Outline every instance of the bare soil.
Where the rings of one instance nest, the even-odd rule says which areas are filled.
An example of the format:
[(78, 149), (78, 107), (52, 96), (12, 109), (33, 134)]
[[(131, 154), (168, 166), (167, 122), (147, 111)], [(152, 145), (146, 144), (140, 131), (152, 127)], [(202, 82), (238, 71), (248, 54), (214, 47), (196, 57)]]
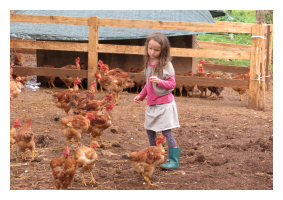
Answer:
[[(146, 103), (136, 104), (133, 100), (135, 93), (125, 91), (121, 94), (120, 104), (113, 109), (113, 125), (103, 133), (102, 138), (108, 146), (97, 149), (98, 159), (93, 172), (95, 178), (99, 183), (95, 185), (89, 184), (85, 187), (81, 182), (81, 175), (78, 170), (72, 184), (68, 189), (75, 190), (273, 190), (273, 92), (271, 88), (266, 94), (266, 111), (257, 111), (247, 108), (248, 97), (246, 92), (243, 102), (240, 102), (238, 94), (230, 88), (225, 88), (221, 94), (222, 98), (215, 100), (207, 98), (200, 98), (196, 88), (195, 97), (175, 97), (181, 127), (172, 130), (174, 135), (181, 150), (180, 169), (171, 171), (165, 171), (157, 167), (150, 180), (159, 187), (153, 187), (146, 185), (144, 180), (132, 170), (129, 162), (120, 158), (123, 154), (139, 150), (148, 146), (147, 136), (143, 126)], [(32, 127), (35, 134), (36, 146), (35, 161), (30, 163), (21, 160), (20, 155), (16, 158), (14, 148), (11, 149), (10, 166), (10, 190), (26, 190), (55, 189), (52, 180), (52, 174), (49, 163), (52, 158), (61, 154), (66, 143), (65, 139), (58, 128), (58, 123), (55, 119), (66, 116), (64, 111), (56, 107), (52, 100), (52, 93), (66, 89), (64, 88), (49, 89), (43, 86), (38, 91), (24, 90), (17, 98), (12, 100), (12, 104), (15, 108), (11, 110), (10, 121), (32, 119)], [(91, 137), (85, 134), (82, 138), (81, 145), (89, 145)], [(34, 56), (26, 55), (29, 60), (34, 64)], [(97, 98), (102, 99), (106, 93), (98, 93)], [(168, 154), (167, 144), (165, 144), (166, 158)], [(86, 173), (86, 180), (90, 182), (90, 177)], [(72, 145), (72, 156), (75, 145)], [(32, 156), (28, 153), (28, 159)]]

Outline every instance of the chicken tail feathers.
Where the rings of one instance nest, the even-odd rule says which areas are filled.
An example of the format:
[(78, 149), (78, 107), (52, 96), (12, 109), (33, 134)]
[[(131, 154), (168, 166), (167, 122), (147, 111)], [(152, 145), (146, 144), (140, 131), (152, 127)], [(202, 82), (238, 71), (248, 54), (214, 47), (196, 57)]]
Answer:
[(126, 155), (122, 155), (123, 160), (124, 159), (128, 159), (129, 161), (130, 157), (129, 156), (125, 154)]

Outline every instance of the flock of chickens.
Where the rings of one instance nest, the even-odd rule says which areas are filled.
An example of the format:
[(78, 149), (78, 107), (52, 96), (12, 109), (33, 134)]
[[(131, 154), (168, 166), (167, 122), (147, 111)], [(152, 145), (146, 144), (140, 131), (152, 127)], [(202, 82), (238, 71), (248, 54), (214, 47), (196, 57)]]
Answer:
[[(197, 63), (197, 72), (198, 73), (194, 74), (190, 72), (184, 74), (180, 74), (178, 75), (189, 76), (203, 77), (210, 78), (219, 78), (232, 79), (245, 80), (249, 80), (249, 73), (243, 74), (236, 74), (234, 75), (230, 73), (220, 72), (222, 71), (213, 72), (209, 72), (205, 73), (204, 70), (203, 64), (205, 63), (205, 59), (201, 59), (199, 63), (198, 65)], [(200, 97), (206, 97), (207, 95), (207, 91), (210, 91), (210, 95), (207, 97), (218, 99), (221, 93), (224, 89), (224, 87), (209, 87), (201, 86), (197, 85), (197, 88), (200, 92)], [(176, 93), (176, 88), (178, 88), (180, 92), (180, 96), (182, 96), (182, 94), (183, 88), (186, 92), (187, 94), (187, 98), (189, 96), (189, 92), (191, 92), (191, 96), (194, 96), (194, 91), (195, 85), (184, 84), (180, 84), (176, 83), (176, 87), (174, 90), (174, 96)], [(240, 101), (243, 101), (243, 95), (245, 94), (246, 90), (247, 89), (237, 88), (231, 88), (240, 94)]]
[[(101, 138), (103, 131), (110, 127), (112, 118), (111, 112), (115, 106), (119, 103), (119, 94), (126, 88), (131, 88), (135, 86), (134, 80), (129, 77), (129, 74), (118, 68), (109, 70), (109, 66), (100, 60), (98, 61), (99, 69), (94, 75), (96, 79), (91, 85), (88, 90), (80, 90), (79, 85), (82, 87), (80, 78), (66, 77), (60, 78), (69, 89), (58, 92), (52, 94), (55, 105), (59, 108), (63, 109), (67, 116), (58, 119), (59, 128), (62, 134), (66, 139), (66, 145), (61, 156), (53, 158), (50, 162), (50, 164), (56, 189), (67, 189), (70, 185), (73, 179), (77, 169), (80, 169), (83, 184), (87, 186), (84, 175), (87, 171), (91, 178), (91, 183), (95, 184), (96, 181), (92, 173), (94, 167), (97, 160), (97, 154), (94, 148), (106, 146), (103, 142)], [(149, 179), (153, 173), (155, 168), (164, 161), (164, 150), (162, 145), (166, 139), (162, 136), (156, 138), (156, 146), (149, 147), (139, 152), (133, 152), (128, 155), (123, 155), (123, 159), (128, 159), (132, 161), (132, 166), (144, 179), (148, 185), (154, 186)], [(31, 151), (31, 161), (35, 160), (35, 146), (34, 133), (31, 126), (32, 122), (29, 118), (25, 121), (25, 125), (21, 128), (21, 123), (17, 118), (12, 124), (10, 132), (10, 141), (11, 147), (16, 145), (16, 149), (22, 153), (22, 159), (26, 161), (26, 149)], [(12, 63), (10, 63), (10, 101), (19, 95), (23, 86), (30, 77), (13, 77)], [(218, 78), (222, 77), (224, 73), (204, 73), (203, 64), (205, 60), (201, 60), (197, 67), (197, 72), (194, 76)], [(218, 87), (203, 87), (197, 86), (201, 92), (201, 96), (209, 90), (211, 91), (211, 97), (215, 96), (218, 97), (224, 88)], [(96, 80), (99, 82), (101, 92), (104, 88), (107, 92), (102, 100), (95, 99), (97, 90)], [(92, 137), (89, 146), (80, 145), (81, 138), (83, 134), (88, 134)], [(63, 68), (70, 69), (81, 69), (79, 56), (76, 60), (76, 65), (67, 65)], [(182, 88), (193, 93), (194, 86), (182, 85), (177, 84), (176, 88)], [(20, 55), (15, 54), (14, 64), (23, 65)], [(249, 79), (249, 74), (242, 74), (232, 77), (235, 79)], [(75, 147), (73, 156), (70, 155), (71, 141), (75, 141)], [(49, 85), (54, 87), (54, 77), (47, 77)], [(244, 94), (245, 90), (235, 88), (234, 90), (238, 91), (242, 101), (242, 94)], [(70, 109), (75, 114), (69, 115)], [(187, 76), (193, 76), (192, 73), (188, 73)], [(50, 65), (44, 67), (54, 67)], [(96, 140), (98, 137), (99, 143)]]
[[(115, 105), (113, 101), (118, 105), (119, 94), (122, 90), (128, 87), (132, 87), (134, 83), (127, 73), (118, 68), (110, 70), (108, 66), (99, 60), (99, 71), (94, 74), (101, 87), (108, 92), (102, 100), (96, 100), (96, 81), (93, 82), (88, 90), (80, 91), (79, 86), (81, 82), (80, 78), (72, 78), (73, 83), (73, 87), (69, 88), (67, 84), (68, 89), (58, 92), (52, 94), (55, 105), (65, 111), (66, 116), (58, 119), (59, 128), (62, 134), (66, 139), (66, 144), (60, 157), (53, 158), (50, 162), (50, 166), (52, 170), (53, 182), (56, 189), (67, 189), (72, 182), (77, 169), (80, 169), (83, 185), (87, 185), (84, 175), (86, 171), (89, 173), (93, 184), (97, 183), (92, 173), (94, 167), (97, 160), (97, 154), (94, 148), (105, 146), (102, 141), (101, 136), (104, 130), (110, 127), (112, 118), (111, 111)], [(132, 153), (128, 155), (124, 155), (123, 158), (131, 160), (133, 168), (144, 178), (148, 185), (155, 186), (149, 179), (156, 167), (164, 161), (164, 150), (162, 145), (166, 139), (162, 136), (156, 138), (157, 146), (153, 147), (149, 147), (141, 151)], [(21, 128), (21, 123), (17, 118), (12, 124), (10, 132), (10, 143), (11, 147), (16, 146), (16, 152), (22, 153), (22, 160), (26, 160), (26, 150), (31, 150), (31, 157), (30, 162), (34, 161), (35, 157), (35, 146), (34, 133), (31, 126), (32, 122), (29, 118), (25, 121), (25, 125)], [(10, 67), (10, 86), (11, 94), (10, 99), (15, 98), (21, 93), (22, 84), (20, 81), (22, 77), (17, 77), (15, 81), (13, 78), (13, 69)], [(90, 146), (80, 145), (81, 136), (86, 133), (91, 136)], [(76, 147), (73, 152), (73, 156), (71, 156), (70, 143), (73, 139)], [(72, 108), (74, 114), (70, 115), (69, 112)], [(98, 138), (100, 143), (95, 140)]]

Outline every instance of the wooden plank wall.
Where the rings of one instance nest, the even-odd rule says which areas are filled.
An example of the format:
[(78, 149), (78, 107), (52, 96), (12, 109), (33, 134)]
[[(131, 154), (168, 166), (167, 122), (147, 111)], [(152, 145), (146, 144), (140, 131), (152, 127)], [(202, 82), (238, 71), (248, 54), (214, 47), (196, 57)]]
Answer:
[[(88, 52), (88, 71), (81, 72), (75, 71), (71, 72), (57, 68), (53, 69), (46, 69), (42, 68), (36, 69), (31, 69), (28, 67), (19, 68), (15, 67), (15, 71), (27, 75), (35, 74), (36, 75), (54, 75), (59, 76), (63, 75), (78, 76), (84, 78), (88, 77), (88, 87), (94, 79), (93, 74), (97, 69), (97, 65), (98, 53), (108, 53), (133, 54), (142, 55), (144, 51), (143, 47), (138, 46), (103, 44), (99, 44), (98, 39), (98, 30), (100, 26), (113, 27), (139, 28), (154, 29), (183, 30), (197, 31), (214, 32), (245, 33), (252, 33), (253, 36), (260, 36), (264, 35), (264, 26), (256, 24), (223, 22), (209, 23), (179, 22), (144, 20), (115, 19), (92, 17), (76, 17), (56, 16), (28, 15), (10, 14), (10, 22), (44, 23), (49, 24), (64, 24), (89, 26), (89, 43), (42, 41), (11, 40), (10, 48), (37, 49), (68, 51), (75, 51)], [(258, 103), (259, 99), (259, 81), (255, 81), (265, 69), (264, 58), (265, 47), (259, 38), (253, 37), (251, 46), (245, 45), (237, 45), (214, 43), (209, 49), (203, 48), (204, 49), (172, 48), (171, 50), (172, 56), (185, 57), (196, 57), (217, 58), (228, 59), (251, 60), (251, 65), (250, 67), (251, 81), (236, 80), (225, 80), (202, 78), (176, 76), (176, 80), (195, 83), (199, 85), (250, 88), (248, 108), (259, 109)], [(202, 47), (209, 45), (205, 42), (199, 42)], [(136, 78), (141, 78), (142, 74), (135, 74)], [(265, 91), (261, 90), (263, 97)]]

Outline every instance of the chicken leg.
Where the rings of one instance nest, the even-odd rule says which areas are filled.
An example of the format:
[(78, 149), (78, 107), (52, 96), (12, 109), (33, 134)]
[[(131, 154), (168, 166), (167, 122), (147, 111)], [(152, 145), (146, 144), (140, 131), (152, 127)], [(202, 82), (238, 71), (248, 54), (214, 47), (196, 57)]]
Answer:
[(82, 179), (82, 183), (86, 186), (87, 185), (85, 180), (84, 173), (84, 172), (81, 173)]
[(153, 185), (149, 179), (149, 177), (148, 177), (144, 175), (143, 174), (143, 178), (144, 178), (148, 185), (153, 186), (159, 186), (155, 184), (154, 183)]
[(97, 183), (93, 176), (92, 171), (90, 169), (89, 172), (91, 177), (91, 181), (94, 185), (95, 184)]

